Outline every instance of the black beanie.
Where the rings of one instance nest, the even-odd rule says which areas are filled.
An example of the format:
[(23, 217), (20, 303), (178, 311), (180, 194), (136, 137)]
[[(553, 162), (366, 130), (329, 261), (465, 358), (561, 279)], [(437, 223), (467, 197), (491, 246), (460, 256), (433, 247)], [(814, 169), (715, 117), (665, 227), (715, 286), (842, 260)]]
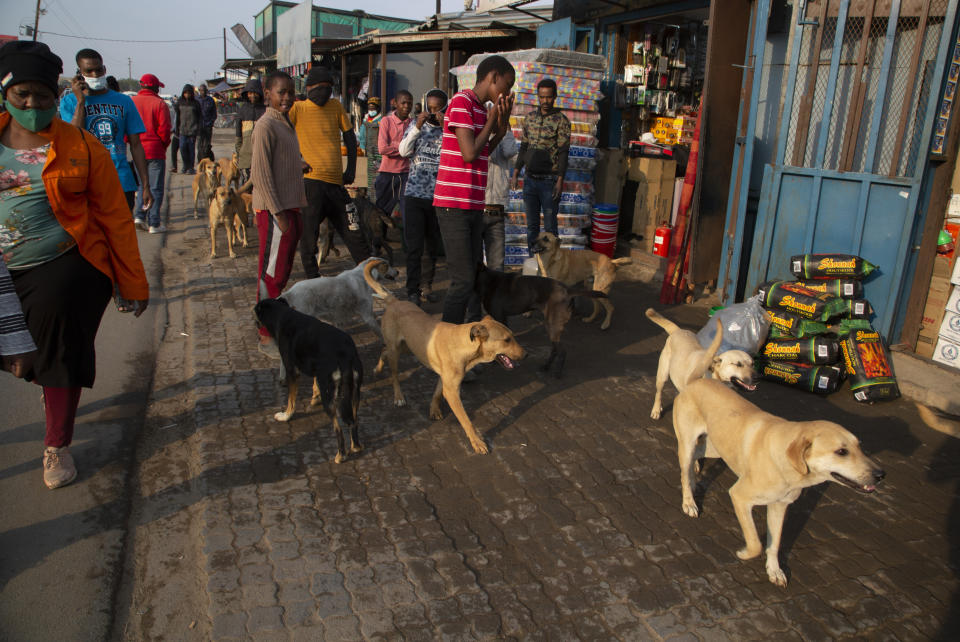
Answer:
[(333, 78), (330, 72), (325, 68), (317, 66), (310, 69), (306, 78), (305, 85), (309, 86), (321, 83), (328, 83), (333, 84)]
[(41, 42), (27, 41), (11, 41), (0, 47), (0, 90), (5, 95), (6, 90), (13, 85), (28, 81), (37, 81), (49, 87), (56, 96), (59, 92), (58, 79), (63, 70), (62, 61), (59, 57), (52, 53), (47, 45)]

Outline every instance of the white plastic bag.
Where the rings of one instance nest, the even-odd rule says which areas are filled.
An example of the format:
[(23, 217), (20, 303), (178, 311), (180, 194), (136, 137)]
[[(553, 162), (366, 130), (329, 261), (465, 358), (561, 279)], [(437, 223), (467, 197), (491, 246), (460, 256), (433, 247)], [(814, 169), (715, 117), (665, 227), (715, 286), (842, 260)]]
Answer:
[(723, 329), (723, 338), (718, 354), (731, 350), (741, 350), (753, 356), (757, 355), (767, 338), (771, 321), (766, 311), (760, 304), (760, 296), (755, 296), (742, 303), (731, 305), (715, 312), (712, 318), (697, 334), (697, 338), (702, 347), (707, 348), (713, 340), (716, 328), (715, 319), (720, 319)]

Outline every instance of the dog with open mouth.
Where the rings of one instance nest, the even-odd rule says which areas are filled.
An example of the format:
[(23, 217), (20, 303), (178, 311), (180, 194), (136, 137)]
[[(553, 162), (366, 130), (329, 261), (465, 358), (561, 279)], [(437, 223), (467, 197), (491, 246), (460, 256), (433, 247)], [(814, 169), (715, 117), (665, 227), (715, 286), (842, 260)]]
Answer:
[(375, 296), (384, 301), (385, 309), (381, 322), (384, 348), (374, 372), (380, 374), (385, 363), (389, 364), (394, 392), (394, 403), (398, 408), (407, 404), (400, 387), (398, 363), (401, 346), (406, 346), (422, 364), (434, 371), (440, 377), (431, 400), (430, 417), (435, 420), (442, 420), (441, 397), (446, 400), (467, 436), (475, 453), (488, 453), (487, 445), (477, 432), (463, 406), (460, 394), (461, 383), (466, 372), (480, 363), (496, 362), (509, 371), (526, 354), (508, 328), (488, 315), (478, 322), (461, 324), (446, 323), (430, 315), (414, 303), (398, 299), (388, 292), (372, 274), (377, 264), (369, 261), (364, 268), (364, 277)]
[(735, 554), (743, 561), (758, 556), (763, 550), (752, 515), (754, 506), (767, 506), (766, 571), (771, 582), (782, 587), (787, 586), (787, 578), (780, 566), (778, 556), (782, 530), (787, 507), (800, 496), (802, 489), (828, 481), (834, 481), (862, 493), (872, 493), (886, 474), (879, 466), (862, 452), (857, 437), (838, 424), (827, 421), (789, 421), (763, 411), (730, 388), (715, 379), (697, 379), (687, 384), (675, 400), (673, 408), (673, 423), (678, 443), (678, 457), (681, 471), (682, 509), (689, 516), (696, 517), (700, 514), (693, 495), (695, 461), (703, 457), (719, 457), (739, 477), (729, 492), (746, 545)]
[(654, 404), (650, 416), (654, 419), (659, 419), (662, 413), (662, 390), (669, 377), (678, 391), (682, 391), (689, 382), (704, 376), (716, 378), (721, 381), (741, 388), (747, 391), (753, 391), (756, 387), (753, 382), (753, 357), (741, 350), (729, 350), (713, 357), (707, 364), (706, 371), (699, 365), (707, 351), (701, 346), (694, 332), (683, 329), (651, 308), (646, 310), (646, 317), (667, 331), (668, 337), (660, 356), (658, 366)]

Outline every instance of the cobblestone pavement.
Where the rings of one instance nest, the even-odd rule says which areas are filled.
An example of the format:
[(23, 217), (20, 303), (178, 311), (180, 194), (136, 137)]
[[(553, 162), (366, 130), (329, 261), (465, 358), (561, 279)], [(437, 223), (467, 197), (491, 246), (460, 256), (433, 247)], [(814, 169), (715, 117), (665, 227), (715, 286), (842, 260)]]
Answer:
[[(924, 427), (907, 401), (865, 406), (854, 403), (845, 389), (826, 399), (766, 383), (750, 400), (789, 419), (830, 418), (851, 429), (888, 472), (879, 492), (868, 497), (832, 483), (809, 489), (788, 511), (780, 558), (791, 582), (785, 590), (768, 582), (761, 558), (740, 562), (733, 553), (743, 544), (727, 491), (736, 477), (718, 460), (708, 460), (700, 482), (701, 518), (692, 520), (681, 512), (676, 447), (669, 412), (658, 422), (649, 418), (662, 332), (641, 315), (659, 290), (637, 281), (617, 282), (611, 296), (617, 308), (610, 331), (572, 319), (565, 336), (569, 349), (566, 376), (560, 382), (537, 373), (550, 348), (537, 320), (518, 318), (514, 328), (530, 356), (512, 373), (490, 365), (463, 392), (465, 406), (491, 447), (490, 455), (474, 455), (454, 416), (431, 422), (427, 407), (436, 378), (408, 356), (400, 361), (409, 407), (394, 409), (387, 379), (371, 374), (379, 351), (374, 335), (361, 327), (351, 328), (366, 369), (359, 419), (365, 452), (335, 465), (336, 441), (324, 412), (307, 408), (308, 384), (303, 382), (296, 417), (287, 424), (272, 419), (285, 400), (275, 363), (257, 352), (252, 315), (257, 239), (236, 258), (210, 259), (206, 221), (187, 214), (189, 177), (174, 176), (163, 281), (170, 316), (158, 367), (145, 437), (141, 441), (128, 574), (121, 592), (123, 635), (130, 638), (300, 640), (399, 639), (822, 639), (826, 638), (917, 639), (957, 636), (957, 548), (960, 526), (957, 493), (959, 441)], [(690, 328), (705, 322), (705, 308), (685, 305), (666, 312)], [(324, 269), (330, 275), (349, 265), (342, 259)], [(763, 510), (754, 511), (763, 532)], [(292, 280), (304, 278), (298, 263)], [(668, 384), (667, 410), (675, 394)]]

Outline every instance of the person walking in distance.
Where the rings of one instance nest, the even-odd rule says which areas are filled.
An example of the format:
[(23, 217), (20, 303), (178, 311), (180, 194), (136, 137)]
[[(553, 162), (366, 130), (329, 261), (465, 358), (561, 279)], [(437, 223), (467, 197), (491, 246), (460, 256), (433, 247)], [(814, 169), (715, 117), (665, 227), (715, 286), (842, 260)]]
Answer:
[(396, 109), (381, 120), (378, 137), (378, 148), (381, 159), (379, 170), (375, 185), (377, 207), (390, 217), (395, 209), (399, 204), (402, 218), (404, 208), (402, 200), (408, 177), (410, 161), (399, 153), (399, 145), (411, 120), (410, 115), (413, 102), (412, 94), (406, 90), (399, 90), (396, 96)]
[[(252, 143), (251, 179), (255, 186), (252, 197), (259, 242), (257, 300), (279, 297), (288, 281), (302, 228), (301, 210), (307, 203), (302, 175), (311, 168), (303, 161), (297, 136), (287, 117), (294, 103), (295, 90), (292, 78), (284, 72), (274, 71), (267, 76), (264, 85), (264, 99), (268, 107), (254, 126)], [(279, 358), (279, 352), (267, 329), (259, 327), (260, 351), (274, 358)]]
[(196, 141), (196, 156), (197, 162), (204, 158), (216, 160), (212, 149), (212, 130), (217, 118), (217, 108), (216, 101), (209, 95), (205, 84), (202, 84), (197, 87), (197, 102), (199, 103), (201, 114), (201, 124)]
[(528, 247), (532, 256), (533, 245), (540, 232), (540, 216), (543, 212), (543, 230), (558, 235), (557, 213), (569, 155), (571, 124), (560, 109), (554, 107), (557, 96), (557, 86), (554, 80), (546, 78), (538, 82), (537, 91), (539, 107), (526, 115), (523, 119), (521, 145), (513, 177), (513, 186), (515, 190), (521, 170), (525, 170), (523, 189), (523, 195), (527, 224)]
[[(344, 187), (354, 182), (357, 154), (356, 139), (350, 120), (340, 102), (332, 98), (333, 78), (329, 71), (321, 67), (313, 67), (306, 77), (307, 100), (296, 102), (289, 112), (289, 120), (294, 126), (304, 159), (311, 168), (303, 179), (307, 202), (303, 218), (303, 234), (300, 240), (301, 261), (308, 279), (319, 276), (317, 261), (319, 228), (322, 221), (327, 218), (344, 241), (354, 261), (358, 264), (370, 256), (370, 249), (357, 221), (348, 222), (346, 206), (351, 201)], [(347, 151), (347, 169), (343, 171), (340, 145), (341, 137)]]
[(426, 96), (426, 108), (408, 128), (399, 146), (400, 156), (411, 158), (409, 175), (404, 192), (403, 231), (406, 250), (406, 292), (408, 300), (420, 305), (422, 295), (432, 302), (438, 298), (431, 292), (439, 248), (442, 242), (433, 201), (439, 165), (443, 130), (442, 126), (447, 104), (447, 96), (441, 89), (431, 89)]
[(196, 139), (200, 131), (202, 120), (200, 106), (194, 95), (193, 85), (186, 84), (183, 88), (179, 99), (177, 103), (175, 125), (174, 131), (179, 140), (179, 148), (183, 167), (182, 168), (184, 174), (194, 174), (195, 152)]
[(481, 62), (477, 70), (477, 84), (471, 89), (460, 90), (450, 101), (444, 121), (441, 154), (434, 199), (451, 281), (445, 297), (442, 320), (451, 323), (463, 323), (469, 301), (473, 295), (477, 262), (482, 260), (482, 231), (489, 152), (499, 144), (509, 127), (509, 119), (515, 98), (510, 91), (515, 81), (515, 69), (503, 56), (490, 55)]
[(129, 209), (133, 212), (137, 182), (127, 158), (127, 146), (128, 142), (139, 180), (143, 206), (149, 208), (153, 202), (147, 179), (148, 173), (146, 159), (140, 138), (145, 129), (137, 109), (129, 96), (109, 89), (106, 83), (106, 68), (99, 53), (91, 49), (82, 49), (76, 53), (77, 72), (72, 81), (72, 91), (60, 103), (60, 115), (62, 119), (93, 134), (110, 152), (126, 196)]
[(145, 132), (140, 136), (147, 164), (147, 174), (146, 181), (154, 200), (148, 211), (143, 211), (143, 200), (138, 193), (135, 206), (135, 222), (137, 226), (152, 233), (165, 232), (165, 227), (161, 221), (160, 212), (164, 193), (166, 149), (170, 142), (172, 130), (169, 109), (166, 103), (158, 94), (163, 85), (154, 74), (144, 74), (140, 79), (141, 90), (133, 97), (133, 101), (144, 123)]
[[(378, 148), (379, 127), (383, 117), (381, 110), (381, 100), (378, 96), (368, 97), (367, 103), (368, 109), (360, 126), (360, 144), (366, 156), (368, 184), (375, 186), (381, 159)], [(371, 202), (375, 202), (376, 194), (374, 189), (370, 189), (367, 194)]]
[[(52, 490), (75, 481), (78, 469), (70, 450), (82, 387), (93, 387), (96, 373), (95, 339), (110, 296), (116, 296), (118, 310), (140, 316), (147, 307), (150, 292), (139, 251), (136, 231), (111, 154), (88, 132), (57, 117), (56, 93), (63, 62), (43, 42), (11, 41), (0, 48), (0, 88), (8, 110), (0, 115), (0, 163), (6, 170), (0, 181), (0, 251), (21, 305), (26, 326), (37, 348), (36, 358), (24, 377), (42, 386), (46, 423), (43, 458), (43, 482)], [(0, 278), (0, 300), (7, 300), (8, 288)]]
[(244, 87), (243, 92), (247, 100), (241, 104), (237, 114), (235, 151), (237, 155), (237, 164), (241, 174), (241, 183), (245, 183), (250, 176), (252, 141), (252, 134), (255, 123), (262, 116), (266, 109), (263, 98), (263, 91), (260, 79), (249, 79)]
[(505, 214), (509, 199), (513, 166), (518, 153), (518, 144), (509, 127), (501, 142), (490, 154), (489, 159), (488, 182), (486, 192), (486, 203), (483, 215), (483, 228), (482, 233), (484, 252), (487, 267), (492, 270), (503, 271), (505, 252)]

